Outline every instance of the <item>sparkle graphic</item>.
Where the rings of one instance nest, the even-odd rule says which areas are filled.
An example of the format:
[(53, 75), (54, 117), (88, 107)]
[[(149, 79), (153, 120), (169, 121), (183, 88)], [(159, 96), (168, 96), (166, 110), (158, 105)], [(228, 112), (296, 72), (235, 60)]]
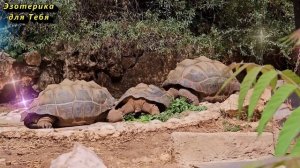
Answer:
[(23, 97), (22, 99), (22, 103), (26, 109), (26, 101)]
[(262, 44), (263, 43), (267, 41), (267, 40), (270, 36), (271, 35), (267, 33), (265, 29), (266, 28), (259, 28), (257, 31), (257, 33), (254, 37), (258, 42)]
[(21, 91), (18, 92), (17, 89), (17, 85), (20, 81), (21, 83), (21, 80), (17, 80), (13, 78), (12, 78), (10, 82), (13, 86), (13, 87), (15, 94), (18, 94), (19, 93), (21, 98), (19, 99), (21, 99), (20, 102), (19, 102), (16, 104), (23, 106), (26, 110), (28, 107), (29, 102), (30, 102), (34, 99), (28, 100), (26, 99)]

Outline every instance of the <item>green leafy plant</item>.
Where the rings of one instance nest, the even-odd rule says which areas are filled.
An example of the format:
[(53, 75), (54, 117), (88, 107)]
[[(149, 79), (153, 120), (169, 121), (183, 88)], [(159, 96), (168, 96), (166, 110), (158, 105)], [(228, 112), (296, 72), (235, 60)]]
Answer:
[(161, 114), (153, 115), (142, 113), (140, 115), (136, 116), (136, 114), (131, 113), (124, 116), (124, 121), (129, 121), (148, 122), (154, 120), (159, 120), (163, 122), (167, 121), (168, 119), (173, 118), (177, 116), (184, 111), (190, 110), (191, 111), (202, 111), (208, 109), (204, 106), (195, 106), (187, 102), (185, 98), (178, 98), (174, 99), (170, 106), (163, 112), (159, 113)]
[[(183, 57), (196, 57), (201, 55), (205, 55), (220, 60), (224, 60), (224, 55), (228, 59), (234, 58), (248, 60), (252, 60), (261, 63), (264, 55), (275, 52), (280, 55), (288, 56), (287, 48), (276, 40), (286, 35), (293, 29), (293, 9), (291, 1), (271, 1), (267, 0), (257, 1), (215, 0), (200, 0), (196, 1), (184, 0), (149, 0), (145, 1), (127, 0), (116, 1), (96, 0), (76, 0), (72, 1), (50, 0), (46, 3), (53, 3), (59, 7), (56, 24), (29, 24), (23, 25), (22, 33), (12, 35), (5, 33), (0, 34), (0, 49), (10, 53), (14, 56), (21, 55), (23, 50), (40, 50), (41, 53), (47, 55), (55, 55), (55, 51), (48, 51), (57, 43), (61, 43), (69, 46), (81, 52), (91, 51), (100, 47), (111, 39), (118, 41), (119, 45), (112, 45), (112, 50), (121, 53), (123, 48), (130, 49), (125, 44), (131, 44), (142, 51), (157, 54), (177, 54)], [(32, 1), (26, 0), (16, 0), (15, 3), (32, 3)], [(34, 3), (45, 3), (45, 0), (35, 0)], [(3, 29), (9, 29), (10, 25)], [(0, 2), (1, 6), (5, 2)]]
[[(232, 76), (229, 80), (225, 82), (223, 86), (229, 81), (242, 71), (247, 69), (247, 74), (242, 82), (238, 102), (238, 106), (240, 111), (242, 110), (242, 106), (245, 99), (247, 93), (249, 89), (253, 87), (254, 89), (253, 93), (250, 99), (248, 110), (248, 119), (250, 119), (253, 115), (254, 110), (259, 99), (267, 87), (271, 88), (273, 94), (271, 98), (266, 105), (262, 114), (257, 130), (259, 134), (261, 134), (272, 117), (276, 112), (284, 101), (294, 92), (300, 97), (300, 77), (290, 70), (281, 71), (274, 69), (272, 65), (267, 65), (261, 66), (256, 64), (250, 63), (241, 63), (239, 64), (232, 64), (230, 69), (236, 69), (235, 73)], [(297, 138), (297, 136), (300, 132), (300, 128), (299, 124), (300, 118), (300, 107), (297, 107), (288, 118), (284, 124), (282, 129), (280, 132), (277, 145), (276, 144), (275, 154), (279, 156), (285, 155), (290, 147), (292, 148), (291, 153), (293, 155), (300, 155), (300, 139)], [(282, 79), (285, 83), (280, 86), (277, 86), (278, 79)], [(291, 145), (295, 139), (296, 143), (294, 146)]]
[(231, 123), (226, 121), (223, 122), (224, 130), (226, 132), (238, 132), (238, 131), (242, 130), (241, 126), (236, 124)]

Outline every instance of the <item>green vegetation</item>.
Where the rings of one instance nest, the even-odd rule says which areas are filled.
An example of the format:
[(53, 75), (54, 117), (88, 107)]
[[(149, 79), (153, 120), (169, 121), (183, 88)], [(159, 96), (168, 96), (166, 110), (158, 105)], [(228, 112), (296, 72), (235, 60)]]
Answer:
[(202, 106), (195, 106), (187, 102), (185, 98), (176, 98), (178, 99), (174, 99), (170, 106), (163, 112), (159, 113), (161, 114), (153, 115), (142, 113), (141, 115), (137, 116), (135, 114), (131, 113), (124, 116), (124, 121), (129, 121), (148, 122), (154, 120), (159, 120), (163, 122), (164, 122), (171, 118), (177, 117), (184, 111), (190, 110), (191, 111), (202, 111), (207, 109), (206, 107)]
[[(293, 29), (293, 9), (292, 2), (288, 1), (271, 1), (267, 0), (255, 1), (229, 0), (200, 0), (196, 1), (192, 0), (130, 0), (112, 1), (96, 0), (76, 0), (72, 1), (62, 0), (51, 0), (47, 1), (53, 3), (59, 7), (58, 20), (56, 24), (30, 24), (21, 26), (19, 34), (1, 33), (0, 47), (14, 56), (17, 56), (26, 50), (37, 49), (49, 55), (56, 53), (52, 49), (55, 45), (59, 43), (68, 45), (80, 51), (88, 51), (99, 48), (103, 45), (110, 42), (115, 42), (111, 49), (116, 54), (122, 54), (122, 50), (136, 49), (146, 52), (161, 54), (161, 53), (191, 57), (196, 57), (203, 55), (221, 60), (229, 61), (236, 57), (240, 59), (256, 61), (260, 63), (263, 61), (263, 57), (269, 54), (274, 54), (285, 56), (289, 55), (288, 48), (276, 40), (290, 33)], [(1, 32), (8, 31), (13, 24), (6, 27), (1, 28)], [(44, 0), (27, 1), (30, 2), (44, 3)]]
[(229, 122), (225, 121), (223, 123), (225, 133), (226, 132), (237, 132), (243, 129), (242, 128), (240, 125), (233, 124)]
[[(240, 92), (239, 97), (239, 110), (241, 110), (247, 92), (252, 86), (254, 89), (253, 94), (250, 99), (250, 103), (248, 109), (248, 119), (252, 118), (254, 109), (259, 99), (264, 91), (269, 85), (273, 92), (272, 97), (266, 105), (262, 114), (257, 131), (261, 134), (265, 128), (267, 124), (271, 119), (283, 102), (294, 92), (300, 97), (300, 77), (290, 70), (279, 71), (275, 69), (270, 65), (261, 66), (251, 63), (247, 63), (245, 64), (236, 64), (231, 67), (237, 69), (233, 76), (235, 76), (243, 70), (247, 69), (247, 74), (242, 83)], [(300, 155), (300, 140), (297, 136), (300, 132), (299, 122), (300, 118), (300, 107), (297, 107), (288, 118), (284, 124), (282, 129), (280, 132), (277, 145), (276, 144), (275, 154), (279, 156), (285, 155), (291, 147), (291, 155)], [(278, 79), (284, 80), (284, 84), (280, 86), (276, 86)], [(297, 141), (295, 145), (291, 145), (293, 141)], [(260, 72), (262, 75), (259, 76)], [(224, 86), (227, 84), (225, 82)]]

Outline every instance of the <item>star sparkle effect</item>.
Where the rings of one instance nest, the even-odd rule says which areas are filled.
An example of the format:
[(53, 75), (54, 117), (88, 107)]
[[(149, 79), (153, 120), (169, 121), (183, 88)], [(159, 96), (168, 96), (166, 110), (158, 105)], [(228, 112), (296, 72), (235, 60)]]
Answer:
[[(21, 100), (21, 101), (16, 104), (22, 105), (26, 110), (28, 107), (28, 103), (32, 100), (27, 100), (24, 96), (22, 92), (20, 92)], [(17, 85), (20, 81), (21, 83), (21, 80), (16, 80), (13, 78), (12, 78), (10, 83), (13, 85), (14, 91), (17, 95), (18, 92), (17, 91)]]
[(254, 35), (254, 37), (260, 44), (261, 42), (261, 44), (266, 42), (267, 40), (271, 35), (269, 34), (268, 33), (265, 28), (258, 28), (257, 31), (256, 35)]

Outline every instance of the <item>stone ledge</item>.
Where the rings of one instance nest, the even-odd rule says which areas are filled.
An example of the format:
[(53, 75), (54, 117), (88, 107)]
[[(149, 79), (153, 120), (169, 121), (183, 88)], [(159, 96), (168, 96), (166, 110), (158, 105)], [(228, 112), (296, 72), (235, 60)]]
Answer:
[(175, 132), (171, 134), (173, 145), (174, 157), (177, 163), (179, 163), (182, 167), (186, 167), (188, 165), (199, 165), (203, 162), (207, 162), (229, 160), (254, 159), (266, 156), (272, 156), (274, 151), (273, 134), (271, 133), (264, 133), (259, 137), (257, 137), (257, 133), (253, 132), (246, 133), (232, 132), (210, 133), (203, 133), (181, 132)]
[(152, 121), (146, 124), (137, 122), (127, 123), (122, 122), (118, 123), (101, 123), (101, 122), (90, 125), (73, 127), (62, 128), (56, 129), (41, 129), (37, 130), (25, 128), (24, 126), (20, 127), (2, 127), (0, 130), (0, 138), (21, 138), (25, 139), (30, 138), (42, 138), (63, 139), (68, 138), (76, 140), (87, 140), (94, 141), (108, 137), (117, 137), (125, 134), (135, 134), (139, 133), (160, 131), (167, 130), (172, 130), (185, 127), (198, 125), (204, 122), (217, 119), (221, 116), (219, 112), (207, 111), (200, 112), (188, 112), (188, 116), (180, 119), (172, 118), (166, 122), (162, 122), (157, 120)]

